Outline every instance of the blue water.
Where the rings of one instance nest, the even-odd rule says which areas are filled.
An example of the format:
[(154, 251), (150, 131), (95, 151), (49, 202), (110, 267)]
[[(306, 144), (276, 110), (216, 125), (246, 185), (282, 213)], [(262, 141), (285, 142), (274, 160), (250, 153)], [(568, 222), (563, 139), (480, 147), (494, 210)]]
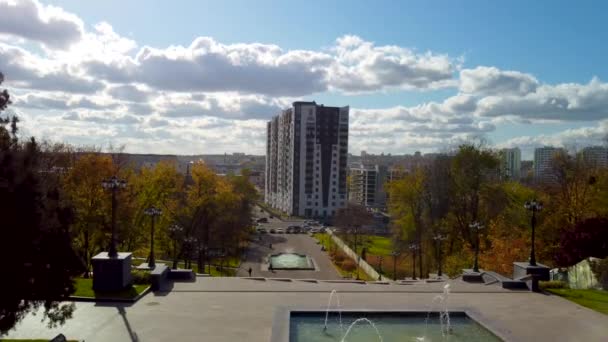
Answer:
[[(343, 329), (340, 328), (337, 312), (330, 312), (328, 323), (328, 329), (324, 331), (325, 312), (292, 312), (290, 320), (290, 342), (332, 342), (341, 341), (349, 325), (358, 318), (365, 317), (375, 324), (382, 337), (383, 342), (427, 341), (475, 342), (480, 341), (489, 342), (501, 340), (475, 321), (462, 313), (454, 313), (450, 314), (451, 332), (448, 336), (442, 336), (439, 314), (432, 314), (425, 325), (426, 313), (408, 313), (358, 312), (360, 313), (342, 312)], [(346, 339), (345, 342), (368, 342), (379, 341), (376, 331), (369, 324), (363, 323), (355, 325)]]

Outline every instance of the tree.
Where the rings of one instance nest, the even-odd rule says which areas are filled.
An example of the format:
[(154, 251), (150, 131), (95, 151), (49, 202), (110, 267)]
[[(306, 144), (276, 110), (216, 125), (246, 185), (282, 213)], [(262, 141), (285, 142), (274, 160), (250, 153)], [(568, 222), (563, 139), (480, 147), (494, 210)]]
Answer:
[[(403, 244), (409, 241), (417, 246), (415, 253), (419, 256), (419, 260), (422, 260), (422, 237), (424, 230), (424, 224), (423, 217), (425, 213), (425, 190), (426, 174), (423, 168), (417, 168), (413, 172), (398, 180), (394, 181), (389, 184), (389, 212), (393, 220), (393, 226), (395, 230), (394, 244), (399, 247), (401, 251), (405, 251), (408, 247)], [(419, 263), (420, 274), (422, 277), (422, 262)]]
[(561, 266), (571, 266), (589, 257), (604, 258), (608, 257), (608, 218), (591, 218), (580, 222), (573, 228), (565, 231), (562, 235), (559, 251), (555, 255), (555, 262)]
[(354, 203), (348, 203), (347, 207), (338, 209), (335, 216), (334, 221), (335, 225), (339, 228), (346, 240), (350, 240), (353, 242), (354, 252), (358, 253), (359, 236), (366, 231), (367, 226), (372, 223), (373, 219), (372, 215), (367, 210), (364, 206)]
[(75, 234), (74, 244), (79, 251), (86, 266), (85, 278), (89, 276), (91, 261), (93, 256), (107, 247), (108, 240), (104, 233), (110, 209), (108, 197), (101, 185), (102, 180), (110, 177), (113, 173), (112, 159), (108, 156), (97, 153), (87, 153), (80, 156), (68, 172), (63, 182), (64, 189), (74, 208), (74, 221), (73, 226)]
[[(66, 319), (70, 318), (75, 308), (73, 304), (61, 304), (74, 290), (72, 278), (82, 272), (83, 268), (71, 245), (70, 226), (72, 219), (72, 209), (65, 200), (56, 182), (42, 182), (41, 177), (54, 177), (58, 175), (42, 174), (39, 167), (41, 151), (36, 141), (32, 138), (25, 142), (20, 142), (17, 135), (17, 118), (13, 116), (0, 121), (0, 222), (0, 258), (5, 276), (2, 279), (2, 296), (0, 296), (0, 335), (8, 331), (28, 313), (44, 307), (43, 317), (48, 319), (51, 326), (64, 323)], [(7, 91), (2, 91), (0, 97), (0, 110), (4, 110), (11, 103)], [(4, 78), (0, 75), (0, 82)]]

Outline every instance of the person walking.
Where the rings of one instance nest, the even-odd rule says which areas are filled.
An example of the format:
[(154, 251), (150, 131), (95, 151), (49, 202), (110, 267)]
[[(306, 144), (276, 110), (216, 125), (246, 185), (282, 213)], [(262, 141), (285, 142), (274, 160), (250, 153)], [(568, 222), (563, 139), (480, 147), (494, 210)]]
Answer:
[(252, 269), (250, 266), (248, 270), (249, 276), (250, 278), (252, 275)]

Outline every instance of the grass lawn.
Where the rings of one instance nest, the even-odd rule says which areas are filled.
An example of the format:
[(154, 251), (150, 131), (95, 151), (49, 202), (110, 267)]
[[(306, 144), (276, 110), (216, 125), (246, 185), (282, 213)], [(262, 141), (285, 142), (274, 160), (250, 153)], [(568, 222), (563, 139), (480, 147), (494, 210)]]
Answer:
[[(312, 235), (326, 248), (324, 249), (328, 251), (332, 248), (336, 248), (336, 246), (330, 242), (330, 235), (323, 233), (316, 233)], [(356, 277), (357, 271), (349, 271), (345, 270), (338, 265), (332, 260), (332, 262), (342, 277), (352, 278), (355, 279)], [(373, 279), (366, 274), (360, 267), (359, 270), (359, 279), (366, 281), (374, 281), (378, 279)]]
[(121, 298), (128, 299), (133, 298), (142, 293), (150, 285), (148, 284), (143, 285), (137, 284), (133, 285), (131, 288), (124, 290), (116, 292), (97, 292), (93, 291), (93, 279), (91, 278), (88, 279), (84, 278), (75, 278), (75, 292), (71, 295), (73, 296), (95, 298)]
[[(367, 253), (380, 256), (390, 256), (393, 250), (392, 240), (389, 237), (372, 235), (360, 235), (358, 239), (359, 243), (358, 244), (359, 253), (363, 247), (367, 249)], [(352, 243), (348, 243), (350, 247), (353, 248)]]
[[(211, 271), (210, 275), (216, 277), (231, 277), (236, 275), (236, 269), (228, 268), (224, 268), (220, 271), (216, 269), (216, 266), (211, 266)], [(194, 261), (191, 265), (192, 270), (196, 273), (207, 273), (209, 270), (209, 266), (207, 265), (206, 264), (204, 272), (199, 272), (198, 266)], [(184, 262), (179, 262), (178, 264), (178, 268), (185, 268), (185, 266)]]
[(589, 289), (545, 289), (549, 292), (560, 296), (576, 303), (580, 305), (608, 315), (608, 291)]

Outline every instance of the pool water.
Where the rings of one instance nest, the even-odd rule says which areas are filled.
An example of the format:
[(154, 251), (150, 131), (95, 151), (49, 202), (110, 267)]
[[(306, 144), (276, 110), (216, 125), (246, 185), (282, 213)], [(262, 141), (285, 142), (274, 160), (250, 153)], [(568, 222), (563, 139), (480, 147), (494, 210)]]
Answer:
[[(329, 312), (328, 327), (324, 332), (325, 312), (292, 312), (290, 316), (290, 342), (341, 342), (349, 326), (358, 318), (364, 317), (372, 321), (380, 333), (383, 342), (425, 341), (476, 342), (485, 342), (502, 341), (497, 337), (462, 312), (450, 313), (451, 333), (446, 336), (442, 336), (439, 315), (435, 313), (431, 314), (426, 325), (425, 321), (428, 314), (412, 312), (342, 312), (342, 330), (339, 324), (339, 317), (337, 312)], [(367, 323), (362, 322), (355, 325), (344, 342), (367, 342), (380, 341), (374, 328)]]
[(289, 269), (310, 270), (314, 270), (314, 266), (312, 262), (308, 256), (300, 254), (294, 253), (281, 253), (279, 254), (271, 255), (270, 260), (270, 264), (273, 269)]

